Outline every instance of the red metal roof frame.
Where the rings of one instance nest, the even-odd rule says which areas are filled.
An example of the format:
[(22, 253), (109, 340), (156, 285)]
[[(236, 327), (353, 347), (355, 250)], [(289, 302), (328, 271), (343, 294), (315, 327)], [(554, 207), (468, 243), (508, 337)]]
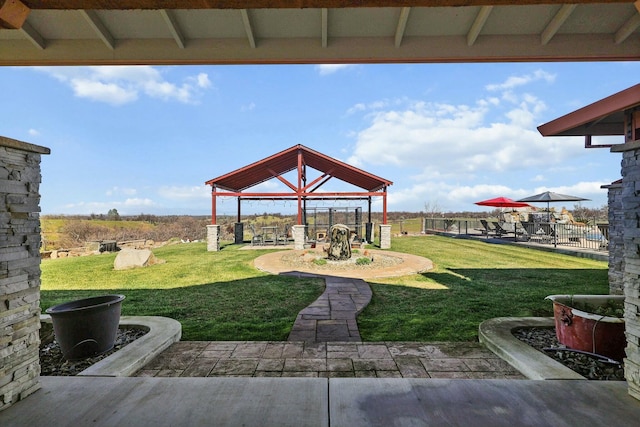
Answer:
[(544, 136), (583, 136), (587, 137), (594, 136), (624, 135), (624, 112), (629, 109), (640, 105), (640, 83), (631, 87), (549, 122), (538, 127), (540, 134)]
[[(205, 185), (212, 185), (212, 223), (215, 224), (216, 212), (216, 198), (222, 196), (231, 196), (238, 197), (238, 222), (240, 217), (240, 199), (298, 199), (298, 224), (302, 223), (302, 208), (304, 201), (311, 198), (324, 199), (370, 198), (376, 196), (383, 197), (383, 223), (386, 223), (386, 189), (392, 182), (298, 144), (266, 158), (205, 182)], [(265, 193), (258, 193), (248, 192), (244, 190), (274, 178), (278, 179), (290, 188), (291, 192)], [(358, 192), (316, 192), (319, 188), (332, 177), (365, 190)], [(317, 178), (307, 183), (307, 166), (321, 173)], [(281, 175), (297, 169), (297, 183), (290, 182)]]

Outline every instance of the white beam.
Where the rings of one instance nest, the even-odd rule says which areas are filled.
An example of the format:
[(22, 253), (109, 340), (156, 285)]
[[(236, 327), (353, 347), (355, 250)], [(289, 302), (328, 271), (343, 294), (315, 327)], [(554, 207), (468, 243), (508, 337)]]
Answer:
[(467, 35), (467, 45), (472, 47), (483, 28), (491, 12), (492, 12), (493, 6), (483, 6), (480, 10), (469, 31)]
[(44, 50), (46, 46), (46, 42), (44, 38), (30, 25), (28, 21), (25, 21), (19, 31), (35, 46), (40, 50)]
[(95, 11), (78, 10), (80, 13), (87, 21), (94, 30), (98, 36), (109, 49), (114, 50), (115, 48), (115, 41), (113, 37), (109, 31), (106, 27), (102, 22)]
[(400, 48), (405, 31), (407, 22), (411, 11), (411, 7), (403, 7), (399, 18), (395, 35), (395, 46)]
[(322, 43), (322, 47), (325, 48), (328, 46), (328, 9), (326, 8), (322, 8), (321, 11), (321, 31)]
[(252, 29), (247, 9), (241, 9), (241, 14), (244, 27), (249, 43), (250, 47), (255, 49), (256, 45), (255, 40)]
[(575, 9), (578, 6), (575, 4), (564, 4), (560, 9), (547, 26), (541, 35), (541, 44), (544, 45), (548, 44), (550, 40), (554, 37), (557, 32)]
[(623, 42), (635, 32), (640, 26), (640, 13), (633, 15), (615, 34), (614, 38), (615, 44), (619, 44)]
[(173, 11), (169, 10), (161, 9), (160, 12), (161, 16), (162, 16), (179, 48), (184, 49), (185, 45), (184, 38), (181, 30), (177, 22)]

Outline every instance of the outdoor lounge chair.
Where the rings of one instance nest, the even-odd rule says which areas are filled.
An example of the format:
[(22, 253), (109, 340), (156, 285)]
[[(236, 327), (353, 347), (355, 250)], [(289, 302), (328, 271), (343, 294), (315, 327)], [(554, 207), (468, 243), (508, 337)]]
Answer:
[(492, 222), (495, 228), (495, 232), (497, 236), (502, 237), (500, 236), (506, 235), (515, 231), (510, 231), (504, 228), (503, 227), (499, 222), (495, 221)]
[(543, 241), (551, 243), (552, 242), (557, 243), (557, 236), (555, 227), (556, 225), (552, 223), (540, 223), (540, 229), (544, 232), (539, 234)]
[(481, 219), (480, 221), (481, 225), (482, 223), (483, 229), (478, 229), (482, 234), (487, 236), (487, 237), (491, 234), (495, 235), (496, 233), (495, 227), (493, 225), (489, 224), (487, 220)]
[(254, 245), (263, 245), (264, 243), (264, 235), (260, 234), (257, 233), (253, 224), (249, 225), (252, 235), (251, 244)]

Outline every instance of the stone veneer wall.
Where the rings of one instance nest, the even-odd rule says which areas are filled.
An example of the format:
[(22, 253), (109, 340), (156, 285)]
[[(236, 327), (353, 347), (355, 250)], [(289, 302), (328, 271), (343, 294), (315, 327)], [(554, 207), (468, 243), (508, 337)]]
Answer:
[(40, 368), (39, 360), (40, 296), (40, 253), (39, 184), (41, 180), (40, 168), (41, 154), (49, 154), (49, 149), (6, 138), (0, 136), (0, 410), (24, 398), (38, 389)]
[(625, 375), (628, 385), (629, 394), (637, 399), (640, 399), (640, 267), (640, 147), (630, 147), (623, 153), (622, 170), (622, 205), (624, 229), (623, 239), (624, 243), (624, 272), (623, 277), (625, 301), (625, 325), (627, 340), (625, 367)]
[(608, 278), (609, 282), (609, 293), (613, 295), (624, 295), (624, 282), (623, 278), (625, 265), (624, 260), (624, 213), (622, 203), (622, 182), (605, 186), (608, 190), (608, 212), (609, 234), (608, 238), (609, 264)]

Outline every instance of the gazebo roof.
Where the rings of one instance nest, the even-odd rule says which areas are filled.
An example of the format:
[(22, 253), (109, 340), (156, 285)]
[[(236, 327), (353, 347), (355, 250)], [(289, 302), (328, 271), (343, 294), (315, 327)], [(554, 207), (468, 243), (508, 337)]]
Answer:
[(544, 136), (584, 136), (591, 135), (595, 136), (618, 135), (624, 135), (624, 112), (630, 108), (640, 105), (640, 83), (565, 115), (538, 127), (539, 132)]
[(299, 156), (303, 164), (325, 174), (328, 177), (334, 177), (340, 180), (371, 192), (380, 190), (392, 184), (392, 182), (318, 152), (299, 144), (256, 162), (210, 180), (205, 183), (227, 191), (239, 192), (297, 169)]

